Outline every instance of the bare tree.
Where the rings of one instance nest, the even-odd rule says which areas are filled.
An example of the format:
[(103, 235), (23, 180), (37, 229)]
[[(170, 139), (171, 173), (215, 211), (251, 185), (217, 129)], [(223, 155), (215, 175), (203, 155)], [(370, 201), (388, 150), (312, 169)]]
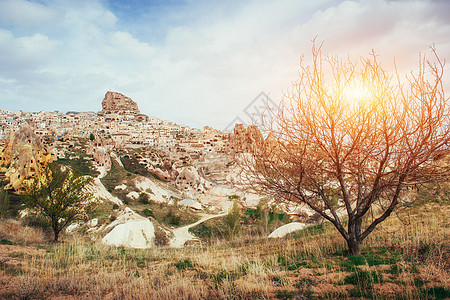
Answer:
[[(434, 64), (419, 55), (420, 66), (417, 73), (411, 73), (403, 79), (395, 72), (389, 72), (381, 66), (374, 52), (367, 58), (363, 58), (357, 63), (321, 54), (321, 48), (314, 44), (312, 48), (312, 65), (306, 65), (302, 60), (298, 81), (280, 104), (278, 111), (266, 125), (265, 137), (256, 138), (248, 154), (240, 155), (241, 164), (251, 182), (280, 198), (305, 204), (333, 224), (347, 242), (350, 255), (359, 255), (362, 241), (393, 212), (395, 207), (402, 202), (402, 192), (405, 188), (436, 180), (445, 180), (449, 167), (437, 160), (447, 152), (450, 136), (449, 99), (445, 96), (442, 77), (444, 65), (432, 47)], [(364, 217), (370, 212), (376, 215), (371, 219)]]

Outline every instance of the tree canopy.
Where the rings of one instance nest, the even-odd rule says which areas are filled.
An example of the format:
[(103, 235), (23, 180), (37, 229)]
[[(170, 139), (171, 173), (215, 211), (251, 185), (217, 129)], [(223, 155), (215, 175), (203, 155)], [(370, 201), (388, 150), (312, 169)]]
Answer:
[(93, 178), (89, 176), (79, 176), (75, 175), (66, 167), (53, 163), (44, 166), (43, 171), (41, 176), (33, 178), (26, 191), (25, 203), (28, 208), (35, 209), (38, 213), (42, 213), (49, 222), (54, 234), (54, 241), (58, 241), (60, 232), (68, 225), (77, 220), (85, 219), (88, 213), (94, 208), (95, 204), (90, 193), (86, 191), (86, 186)]

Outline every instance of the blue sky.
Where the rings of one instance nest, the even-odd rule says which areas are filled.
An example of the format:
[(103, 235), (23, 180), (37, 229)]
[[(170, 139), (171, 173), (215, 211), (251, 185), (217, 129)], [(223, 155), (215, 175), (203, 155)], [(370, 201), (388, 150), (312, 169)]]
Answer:
[(172, 0), (166, 1), (72, 0), (0, 0), (0, 108), (28, 111), (99, 111), (104, 94), (109, 90), (118, 91), (134, 99), (143, 113), (194, 127), (212, 126), (221, 130), (237, 117), (242, 116), (244, 110), (261, 91), (267, 93), (274, 102), (279, 101), (298, 75), (299, 60), (303, 53), (307, 60), (313, 37), (325, 42), (324, 48), (326, 52), (356, 59), (367, 54), (374, 48), (386, 66), (392, 66), (395, 57), (399, 70), (404, 71), (417, 68), (418, 52), (429, 53), (429, 46), (434, 43), (441, 58), (450, 58), (450, 1), (440, 0), (380, 0), (348, 1), (326, 0), (288, 0), (220, 1)]

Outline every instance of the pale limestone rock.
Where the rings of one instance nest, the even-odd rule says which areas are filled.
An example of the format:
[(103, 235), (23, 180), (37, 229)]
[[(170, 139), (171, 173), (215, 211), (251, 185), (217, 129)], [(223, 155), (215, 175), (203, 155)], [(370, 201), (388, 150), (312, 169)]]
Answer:
[(123, 184), (120, 185), (116, 186), (115, 185), (115, 190), (123, 190), (127, 189), (127, 185)]
[(104, 199), (112, 202), (120, 206), (123, 205), (122, 201), (118, 198), (110, 194), (103, 184), (102, 183), (99, 178), (95, 178), (87, 187), (87, 190), (92, 193), (93, 193), (94, 197), (95, 198)]
[(101, 240), (104, 244), (118, 247), (121, 246), (133, 248), (149, 248), (154, 246), (155, 230), (152, 222), (148, 219), (137, 219), (133, 220), (130, 220), (125, 223), (118, 225)]
[(106, 230), (112, 229), (102, 240), (103, 244), (114, 246), (121, 246), (133, 248), (149, 248), (154, 245), (155, 231), (154, 225), (150, 220), (139, 215), (129, 208), (127, 206), (116, 219), (116, 220), (107, 226)]
[(182, 206), (190, 208), (197, 210), (202, 210), (202, 204), (197, 201), (193, 199), (185, 199), (179, 202), (178, 203), (179, 206)]
[(98, 224), (98, 219), (96, 218), (93, 219), (88, 221), (86, 225), (87, 225), (88, 228), (92, 228), (97, 226)]
[(306, 224), (297, 222), (293, 222), (282, 226), (273, 231), (268, 237), (271, 238), (280, 238), (285, 236), (288, 234), (298, 230), (304, 229), (306, 226)]
[(138, 199), (139, 195), (140, 194), (134, 191), (133, 191), (131, 192), (130, 192), (126, 195), (127, 197), (135, 200)]
[(76, 229), (80, 227), (80, 224), (78, 223), (74, 223), (70, 224), (68, 227), (67, 225), (66, 232), (69, 233), (73, 233)]

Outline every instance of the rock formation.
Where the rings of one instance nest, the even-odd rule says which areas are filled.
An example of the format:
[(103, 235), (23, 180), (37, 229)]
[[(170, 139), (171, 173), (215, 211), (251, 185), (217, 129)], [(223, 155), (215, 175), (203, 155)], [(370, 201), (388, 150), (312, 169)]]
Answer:
[(9, 179), (9, 184), (4, 188), (19, 191), (24, 190), (24, 182), (35, 176), (39, 177), (43, 164), (51, 162), (56, 159), (55, 154), (42, 143), (41, 138), (35, 134), (31, 127), (24, 125), (16, 132), (12, 132), (6, 140), (4, 147), (0, 149), (0, 171), (5, 172), (5, 176)]
[(140, 113), (137, 103), (130, 98), (120, 93), (108, 91), (105, 96), (102, 102), (102, 114), (124, 114), (139, 115)]
[(183, 191), (204, 192), (206, 187), (207, 183), (205, 179), (201, 177), (196, 168), (192, 166), (187, 167), (182, 167), (175, 181), (176, 186)]
[(297, 222), (293, 222), (282, 226), (273, 231), (268, 237), (271, 238), (280, 238), (285, 236), (288, 234), (298, 230), (304, 229), (306, 226), (306, 224)]
[(260, 131), (258, 127), (254, 125), (250, 125), (247, 129), (243, 124), (236, 124), (234, 129), (234, 133), (230, 135), (229, 142), (229, 154), (233, 154), (247, 152), (253, 144), (264, 139), (264, 138)]
[(109, 154), (106, 148), (102, 147), (94, 147), (92, 153), (93, 160), (97, 163), (97, 165), (101, 167), (105, 167), (106, 171), (109, 171), (111, 168), (111, 159)]
[(104, 244), (118, 247), (119, 246), (134, 248), (149, 248), (154, 246), (155, 230), (153, 223), (149, 220), (137, 214), (129, 208), (127, 207), (117, 218), (114, 222), (107, 226), (107, 229), (113, 228), (107, 235), (103, 237), (102, 241)]

